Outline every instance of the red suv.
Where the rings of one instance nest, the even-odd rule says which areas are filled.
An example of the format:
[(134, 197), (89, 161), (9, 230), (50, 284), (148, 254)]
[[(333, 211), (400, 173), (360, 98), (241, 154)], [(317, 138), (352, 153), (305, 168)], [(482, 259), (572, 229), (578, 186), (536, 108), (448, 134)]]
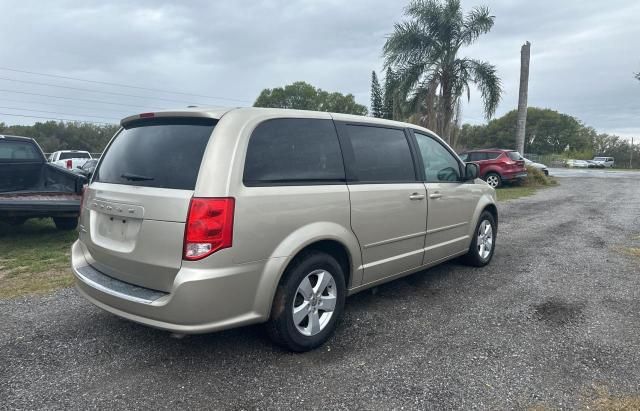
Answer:
[(479, 176), (491, 186), (495, 188), (500, 187), (505, 182), (517, 181), (526, 177), (527, 173), (524, 159), (517, 151), (501, 149), (483, 149), (468, 151), (460, 154), (460, 158), (466, 162), (476, 162), (479, 166)]

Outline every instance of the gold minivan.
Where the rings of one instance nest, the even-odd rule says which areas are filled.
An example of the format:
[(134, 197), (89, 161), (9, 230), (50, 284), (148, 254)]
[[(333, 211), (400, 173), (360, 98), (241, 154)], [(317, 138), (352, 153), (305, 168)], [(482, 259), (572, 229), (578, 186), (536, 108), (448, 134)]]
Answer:
[(72, 265), (80, 293), (96, 306), (127, 319), (177, 333), (205, 333), (264, 321), (273, 340), (292, 351), (304, 351), (319, 346), (331, 336), (344, 309), (346, 296), (460, 256), (474, 266), (485, 266), (493, 257), (498, 219), (494, 190), (478, 177), (477, 165), (463, 163), (451, 148), (432, 132), (416, 125), (374, 118), (321, 112), (255, 108), (213, 109), (190, 108), (182, 110), (145, 113), (122, 119), (121, 127), (107, 147), (84, 193), (79, 222), (79, 239), (72, 245)]

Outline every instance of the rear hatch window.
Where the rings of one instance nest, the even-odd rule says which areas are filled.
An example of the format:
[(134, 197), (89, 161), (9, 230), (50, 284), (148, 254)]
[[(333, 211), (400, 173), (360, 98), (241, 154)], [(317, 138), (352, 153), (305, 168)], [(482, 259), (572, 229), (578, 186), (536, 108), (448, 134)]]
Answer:
[(507, 154), (510, 159), (516, 161), (523, 160), (523, 159), (519, 152), (513, 151), (511, 151), (507, 153)]
[(204, 151), (217, 120), (204, 118), (157, 118), (139, 120), (127, 124), (116, 136), (105, 152), (93, 180), (97, 182), (128, 185), (187, 190), (194, 190)]

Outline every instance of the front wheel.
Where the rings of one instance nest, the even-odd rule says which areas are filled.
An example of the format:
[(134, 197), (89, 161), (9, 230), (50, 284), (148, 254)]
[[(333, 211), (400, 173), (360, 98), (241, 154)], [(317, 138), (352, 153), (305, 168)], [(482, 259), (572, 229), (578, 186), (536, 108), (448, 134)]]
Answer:
[(74, 217), (55, 217), (53, 218), (56, 228), (59, 230), (72, 230), (76, 228), (78, 223), (78, 219)]
[(499, 174), (491, 172), (491, 173), (486, 174), (484, 179), (487, 183), (489, 185), (493, 188), (499, 188), (502, 184), (502, 180)]
[(472, 242), (467, 254), (465, 255), (465, 259), (468, 264), (477, 267), (481, 267), (487, 265), (491, 260), (494, 253), (497, 232), (497, 228), (494, 216), (489, 211), (483, 211), (480, 216), (474, 233)]
[(343, 269), (334, 257), (326, 253), (318, 251), (312, 251), (298, 256), (285, 273), (277, 289), (272, 308), (271, 317), (267, 325), (267, 331), (274, 342), (292, 351), (301, 352), (308, 351), (321, 345), (329, 339), (335, 330), (337, 323), (343, 312), (346, 293), (345, 278)]

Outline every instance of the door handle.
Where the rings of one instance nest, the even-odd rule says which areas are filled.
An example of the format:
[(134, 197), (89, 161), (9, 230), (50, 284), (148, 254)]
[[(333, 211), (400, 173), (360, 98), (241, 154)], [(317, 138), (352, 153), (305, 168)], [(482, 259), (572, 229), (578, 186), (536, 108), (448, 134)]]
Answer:
[(429, 195), (430, 198), (433, 199), (438, 199), (442, 197), (442, 194), (441, 194), (437, 192), (434, 193)]
[(414, 193), (409, 196), (410, 200), (421, 200), (425, 198), (425, 195), (417, 193)]

